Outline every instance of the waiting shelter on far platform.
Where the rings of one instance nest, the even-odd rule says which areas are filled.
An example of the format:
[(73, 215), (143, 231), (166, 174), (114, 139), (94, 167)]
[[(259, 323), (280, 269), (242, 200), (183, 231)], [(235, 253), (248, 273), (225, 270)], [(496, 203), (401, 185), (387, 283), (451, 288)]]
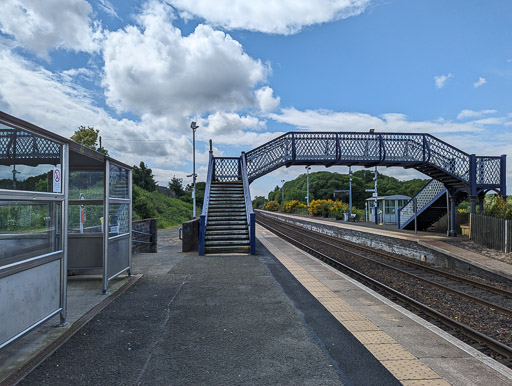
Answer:
[[(391, 195), (389, 196), (378, 196), (377, 198), (378, 223), (397, 223), (398, 219), (397, 215), (400, 208), (401, 208), (412, 198), (404, 195)], [(375, 222), (375, 198), (368, 198), (365, 206), (366, 222)]]
[(110, 280), (123, 273), (131, 274), (132, 197), (131, 167), (103, 154), (90, 149), (61, 136), (0, 111), (0, 312), (1, 318), (0, 349), (55, 315), (60, 314), (61, 324), (65, 324), (67, 312), (67, 271), (100, 270), (102, 274), (102, 291), (106, 294)]

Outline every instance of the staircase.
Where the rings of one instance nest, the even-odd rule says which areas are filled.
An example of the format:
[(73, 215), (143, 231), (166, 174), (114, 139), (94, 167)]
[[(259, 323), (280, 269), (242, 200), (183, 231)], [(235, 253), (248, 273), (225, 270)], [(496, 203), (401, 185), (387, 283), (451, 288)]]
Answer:
[(250, 253), (250, 244), (246, 210), (244, 196), (244, 191), (242, 182), (211, 182), (207, 222), (205, 236), (205, 253)]
[[(429, 182), (399, 211), (400, 215), (400, 229), (414, 229), (414, 207), (413, 200), (416, 199), (417, 205), (417, 224), (418, 230), (425, 230), (444, 216), (447, 212), (446, 188), (444, 184), (434, 179)], [(463, 201), (467, 195), (462, 193), (457, 196), (456, 205)]]

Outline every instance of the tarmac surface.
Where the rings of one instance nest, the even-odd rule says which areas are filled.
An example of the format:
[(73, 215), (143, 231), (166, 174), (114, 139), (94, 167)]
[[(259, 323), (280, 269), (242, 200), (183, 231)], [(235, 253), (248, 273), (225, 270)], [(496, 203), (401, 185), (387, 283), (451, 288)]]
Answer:
[(302, 384), (307, 385), (400, 384), (391, 374), (325, 307), (258, 241), (257, 248), (259, 255), (197, 256), (197, 252), (183, 253), (176, 228), (159, 233), (159, 251), (155, 254), (136, 254), (133, 258), (133, 274), (144, 273), (143, 277), (98, 315), (22, 381), (21, 385), (122, 384)]

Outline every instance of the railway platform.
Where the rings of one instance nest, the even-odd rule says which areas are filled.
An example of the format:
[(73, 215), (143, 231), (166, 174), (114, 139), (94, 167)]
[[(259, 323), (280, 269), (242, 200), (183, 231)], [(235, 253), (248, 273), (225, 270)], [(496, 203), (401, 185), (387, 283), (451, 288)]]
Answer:
[[(20, 384), (58, 385), (83, 384), (301, 384), (317, 385), (356, 384), (457, 385), (480, 384), (505, 385), (512, 383), (512, 371), (385, 299), (258, 226), (256, 255), (217, 255), (197, 256), (196, 252), (182, 253), (176, 229), (160, 232), (158, 254), (134, 254), (133, 273), (144, 275), (80, 329), (55, 352), (23, 379)], [(15, 343), (8, 348), (14, 351), (31, 350)], [(77, 301), (78, 287), (75, 294), (70, 294), (70, 302)], [(80, 311), (86, 314), (90, 306), (83, 306)], [(30, 342), (35, 330), (26, 336)]]

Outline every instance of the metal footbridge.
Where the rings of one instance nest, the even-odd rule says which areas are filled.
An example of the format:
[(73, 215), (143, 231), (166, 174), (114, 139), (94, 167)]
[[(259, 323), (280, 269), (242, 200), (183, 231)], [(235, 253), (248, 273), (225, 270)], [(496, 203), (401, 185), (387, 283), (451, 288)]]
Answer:
[[(323, 165), (327, 167), (338, 165), (371, 167), (376, 166), (414, 168), (433, 179), (399, 211), (399, 228), (411, 228), (416, 218), (419, 229), (425, 229), (447, 212), (447, 200), (450, 213), (450, 234), (455, 235), (455, 205), (469, 195), (471, 203), (471, 211), (475, 214), (477, 201), (482, 205), (484, 195), (489, 191), (494, 191), (502, 195), (506, 195), (506, 155), (496, 156), (479, 156), (467, 153), (429, 134), (338, 132), (289, 132), (238, 157), (214, 157), (211, 153), (200, 231), (200, 253), (204, 253), (205, 236), (208, 231), (208, 205), (211, 183), (241, 182), (244, 188), (247, 226), (252, 252), (254, 252), (253, 226), (251, 219), (253, 214), (248, 186), (253, 181), (283, 166), (287, 167), (295, 165)], [(223, 240), (218, 240), (220, 246)]]

